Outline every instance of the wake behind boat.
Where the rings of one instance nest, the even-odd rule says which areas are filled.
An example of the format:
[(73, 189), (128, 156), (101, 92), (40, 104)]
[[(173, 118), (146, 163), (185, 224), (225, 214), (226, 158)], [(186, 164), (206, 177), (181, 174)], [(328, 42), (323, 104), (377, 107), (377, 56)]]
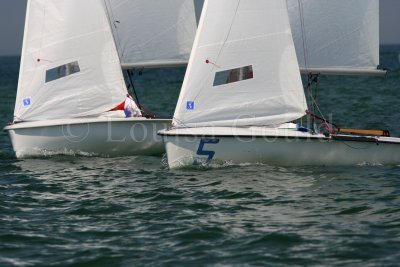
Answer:
[[(206, 0), (204, 6), (185, 78), (173, 119), (173, 127), (159, 132), (164, 141), (170, 168), (196, 165), (200, 162), (264, 163), (282, 165), (331, 165), (378, 164), (400, 164), (400, 139), (390, 137), (388, 131), (373, 130), (341, 129), (330, 122), (313, 114), (319, 110), (313, 90), (320, 74), (349, 75), (385, 75), (384, 71), (376, 69), (379, 64), (379, 0), (330, 1), (312, 0), (267, 1), (259, 0)], [(301, 79), (300, 72), (308, 75), (306, 90), (310, 102), (308, 107)], [(299, 121), (306, 115), (310, 115), (311, 123), (306, 127), (290, 122)], [(318, 123), (325, 129), (320, 132)]]

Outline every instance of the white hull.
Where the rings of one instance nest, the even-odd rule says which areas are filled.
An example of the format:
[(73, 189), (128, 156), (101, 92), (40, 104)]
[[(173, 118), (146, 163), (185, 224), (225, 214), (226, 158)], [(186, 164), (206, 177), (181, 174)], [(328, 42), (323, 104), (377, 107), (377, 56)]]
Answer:
[(369, 164), (400, 164), (400, 138), (351, 136), (338, 135), (329, 137), (285, 129), (254, 127), (248, 128), (209, 127), (211, 128), (192, 128), (165, 130), (158, 133), (163, 136), (170, 168), (177, 168), (206, 162), (227, 163), (237, 164), (242, 163), (262, 163), (285, 166), (316, 165), (346, 165)]
[(113, 157), (117, 156), (138, 155), (160, 155), (165, 152), (161, 137), (157, 135), (157, 131), (167, 128), (172, 120), (166, 119), (124, 118), (96, 118), (92, 119), (80, 119), (58, 120), (35, 122), (24, 122), (5, 127), (10, 136), (13, 148), (18, 158), (30, 156), (35, 156), (61, 154), (74, 154), (107, 156)]

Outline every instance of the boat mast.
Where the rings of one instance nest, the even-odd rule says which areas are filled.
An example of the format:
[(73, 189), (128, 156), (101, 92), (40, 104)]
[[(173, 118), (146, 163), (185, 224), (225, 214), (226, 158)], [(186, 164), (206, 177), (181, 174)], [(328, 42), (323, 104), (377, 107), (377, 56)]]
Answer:
[(131, 69), (127, 69), (126, 72), (129, 82), (130, 86), (128, 87), (132, 88), (132, 91), (134, 95), (138, 105), (141, 110), (142, 110), (142, 106), (141, 106), (139, 98), (134, 85), (134, 81), (133, 78), (135, 74), (134, 75), (135, 70), (133, 68), (133, 72)]

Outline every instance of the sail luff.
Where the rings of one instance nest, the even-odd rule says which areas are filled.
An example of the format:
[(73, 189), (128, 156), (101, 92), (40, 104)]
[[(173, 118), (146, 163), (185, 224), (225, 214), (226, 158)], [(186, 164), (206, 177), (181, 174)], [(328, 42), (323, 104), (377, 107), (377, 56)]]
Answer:
[[(23, 40), (22, 47), (20, 63), (19, 72), (21, 74), (24, 68), (25, 63), (25, 59), (24, 55), (27, 48), (26, 47), (26, 41), (28, 33), (27, 29), (29, 28), (30, 16), (30, 12), (31, 8), (32, 0), (28, 0), (27, 3), (25, 19), (24, 30)], [(18, 110), (20, 110), (23, 104), (22, 102), (18, 101), (16, 101), (14, 111), (14, 116), (13, 121), (18, 121), (22, 120), (18, 117)], [(16, 99), (21, 99), (21, 89), (17, 88), (17, 92)], [(18, 80), (18, 88), (22, 81), (22, 75), (19, 75)]]
[(198, 26), (194, 40), (193, 47), (190, 55), (186, 72), (181, 89), (176, 108), (174, 114), (173, 118), (172, 125), (176, 127), (181, 126), (185, 126), (185, 122), (183, 120), (183, 116), (179, 115), (179, 114), (183, 108), (182, 107), (184, 104), (185, 99), (184, 94), (184, 89), (186, 89), (189, 85), (189, 81), (188, 77), (190, 70), (192, 70), (193, 66), (195, 63), (194, 49), (199, 46), (200, 38), (200, 32), (202, 32), (205, 22), (205, 12), (208, 8), (209, 0), (204, 0), (202, 11), (199, 18)]

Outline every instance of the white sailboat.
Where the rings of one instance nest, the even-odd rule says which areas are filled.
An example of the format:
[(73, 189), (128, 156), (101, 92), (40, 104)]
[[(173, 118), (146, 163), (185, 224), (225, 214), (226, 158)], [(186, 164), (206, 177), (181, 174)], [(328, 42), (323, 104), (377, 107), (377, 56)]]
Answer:
[(187, 62), (197, 26), (195, 4), (192, 0), (176, 0), (165, 2), (144, 0), (138, 1), (106, 0), (59, 0), (55, 1), (37, 0), (28, 0), (19, 81), (13, 122), (4, 129), (9, 133), (17, 157), (59, 153), (85, 154), (109, 156), (138, 155), (158, 155), (164, 153), (164, 147), (157, 131), (166, 128), (171, 120), (140, 117), (126, 117), (122, 111), (111, 111), (125, 99), (128, 92), (122, 71), (135, 68), (174, 66)]
[[(319, 74), (363, 74), (380, 75), (385, 72), (375, 70), (379, 62), (378, 27), (369, 25), (378, 23), (378, 12), (379, 4), (377, 0), (326, 1), (316, 0), (276, 0), (272, 1), (258, 0), (206, 0), (204, 6), (185, 78), (173, 119), (173, 127), (159, 132), (164, 141), (170, 169), (204, 162), (263, 163), (286, 165), (350, 165), (364, 163), (398, 164), (400, 160), (400, 139), (387, 136), (387, 132), (349, 130), (349, 132), (361, 132), (367, 135), (340, 134), (323, 121), (329, 132), (324, 134), (301, 127), (291, 122), (308, 114), (306, 99), (301, 81), (300, 72), (312, 75)], [(310, 19), (316, 28), (306, 32), (304, 18)], [(351, 16), (341, 19), (333, 11), (351, 12)], [(300, 29), (301, 36), (292, 36), (292, 29), (297, 25), (302, 25)], [(332, 19), (351, 24), (348, 28), (341, 24), (331, 23)], [(349, 47), (350, 52), (334, 47), (342, 44)], [(340, 2), (340, 8), (329, 9), (336, 2)], [(317, 32), (325, 32), (320, 36), (310, 36)], [(295, 52), (295, 39), (297, 48), (305, 53)], [(329, 29), (338, 26), (342, 28), (335, 31)], [(310, 59), (308, 52), (318, 56)], [(332, 47), (336, 48), (334, 52), (326, 53)], [(352, 10), (358, 6), (364, 6), (359, 10)]]

